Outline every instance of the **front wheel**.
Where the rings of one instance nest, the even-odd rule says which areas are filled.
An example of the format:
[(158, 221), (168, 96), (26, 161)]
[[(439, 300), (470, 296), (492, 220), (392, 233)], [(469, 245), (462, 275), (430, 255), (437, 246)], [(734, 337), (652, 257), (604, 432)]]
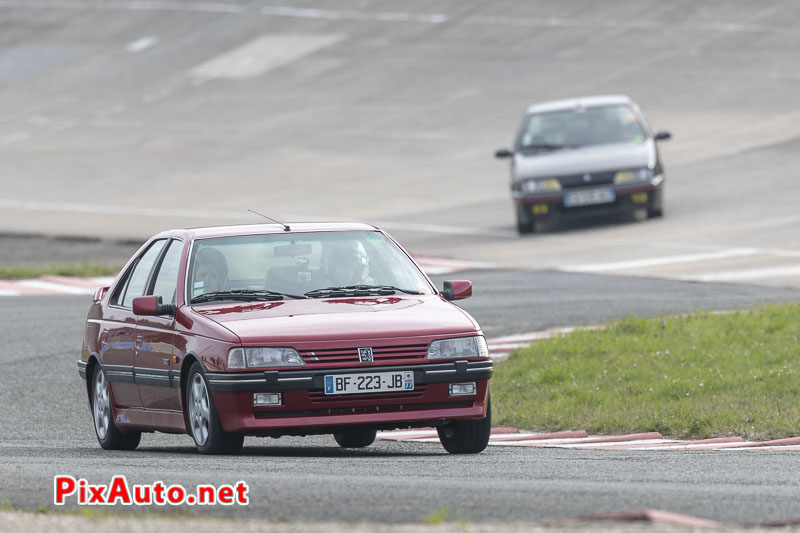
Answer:
[(347, 430), (333, 433), (334, 438), (339, 445), (344, 448), (363, 448), (372, 444), (376, 440), (377, 430)]
[(244, 435), (225, 432), (223, 428), (212, 397), (208, 390), (207, 384), (200, 363), (194, 362), (190, 369), (186, 389), (186, 399), (187, 413), (192, 436), (195, 442), (197, 449), (201, 454), (218, 455), (235, 455), (239, 453), (243, 445)]
[(520, 235), (530, 234), (536, 232), (536, 224), (524, 205), (517, 205), (516, 210), (517, 230)]
[(123, 432), (118, 429), (114, 423), (111, 402), (108, 385), (106, 381), (104, 371), (98, 363), (94, 369), (92, 376), (92, 390), (91, 403), (96, 435), (101, 448), (108, 450), (133, 450), (139, 445), (141, 438), (141, 432), (135, 431)]
[(452, 454), (473, 454), (482, 452), (488, 444), (491, 431), (491, 398), (489, 397), (487, 404), (487, 409), (485, 418), (479, 420), (461, 421), (457, 421), (447, 425), (438, 427), (437, 431), (442, 445), (446, 451)]

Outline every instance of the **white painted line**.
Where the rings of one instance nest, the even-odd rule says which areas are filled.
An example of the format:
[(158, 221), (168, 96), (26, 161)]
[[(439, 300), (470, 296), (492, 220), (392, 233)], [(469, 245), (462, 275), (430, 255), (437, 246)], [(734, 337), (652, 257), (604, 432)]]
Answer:
[(512, 238), (516, 239), (520, 236), (514, 231), (504, 230), (494, 230), (485, 228), (481, 228), (432, 224), (414, 223), (410, 223), (390, 221), (374, 223), (378, 226), (387, 229), (406, 231), (412, 231), (462, 235), (474, 235), (492, 237)]
[[(237, 211), (219, 211), (198, 209), (142, 207), (101, 204), (70, 203), (46, 201), (37, 201), (6, 199), (0, 199), (0, 209), (15, 209), (31, 211), (51, 211), (92, 214), (147, 217), (182, 218), (201, 220), (211, 219), (220, 220), (238, 220), (256, 223), (260, 218), (245, 210)], [(372, 221), (376, 226), (389, 230), (401, 230), (448, 234), (515, 238), (519, 237), (515, 232), (471, 227), (405, 223), (388, 221), (384, 222)], [(334, 222), (345, 222), (349, 219), (313, 216), (293, 215), (285, 220), (289, 222), (303, 220), (324, 220)]]
[(682, 276), (676, 279), (692, 281), (711, 282), (741, 281), (800, 276), (800, 265), (791, 265), (793, 266), (774, 267), (744, 270), (725, 271), (713, 273), (689, 276)]
[(51, 291), (54, 293), (79, 294), (93, 294), (95, 290), (84, 288), (64, 285), (36, 279), (31, 280), (24, 280), (16, 282), (17, 285), (44, 290)]
[(222, 54), (192, 69), (189, 74), (196, 80), (227, 79), (241, 81), (254, 78), (274, 69), (279, 68), (344, 40), (345, 36), (340, 34), (280, 34), (261, 36), (235, 49)]
[(0, 290), (0, 296), (18, 296), (21, 294), (18, 292), (1, 289)]
[(117, 0), (105, 1), (57, 0), (0, 0), (0, 7), (55, 9), (78, 9), (136, 11), (177, 11), (213, 13), (222, 13), (227, 14), (244, 12), (245, 6), (229, 3), (146, 0)]
[(269, 6), (261, 9), (261, 14), (273, 16), (334, 20), (344, 20), (390, 22), (412, 22), (430, 24), (440, 24), (448, 21), (448, 16), (444, 14), (424, 14), (405, 12), (392, 12), (345, 10), (338, 10), (311, 8), (304, 8), (288, 6)]
[[(599, 447), (610, 448), (620, 446), (624, 446), (640, 444), (659, 444), (681, 442), (676, 440), (664, 439), (638, 439), (640, 440), (635, 440), (612, 442), (580, 443), (580, 442), (568, 444), (556, 444), (551, 446), (563, 447), (561, 448)], [(590, 440), (592, 437), (588, 437)]]
[(737, 248), (716, 252), (670, 256), (636, 260), (605, 263), (589, 264), (579, 265), (561, 268), (559, 270), (567, 272), (601, 272), (669, 265), (737, 257), (749, 256), (758, 254), (759, 250), (751, 248)]
[[(682, 25), (666, 24), (654, 19), (619, 19), (554, 17), (486, 16), (477, 15), (463, 19), (462, 23), (478, 25), (566, 28), (584, 27), (589, 28), (634, 29), (663, 29), (705, 32), (740, 33), (788, 33), (796, 30), (791, 26), (777, 26), (757, 25), (732, 21), (717, 21), (705, 23), (691, 23)], [(0, 0), (0, 7), (58, 9), (198, 12), (207, 13), (236, 14), (245, 12), (248, 6), (234, 3), (197, 2), (173, 0), (117, 0), (99, 1), (77, 0)], [(346, 20), (372, 22), (388, 22), (432, 24), (441, 24), (453, 20), (452, 16), (442, 13), (422, 13), (324, 9), (311, 7), (279, 6), (268, 6), (261, 9), (261, 14), (266, 16), (304, 18), (328, 20)]]
[(770, 26), (735, 23), (715, 22), (680, 25), (672, 24), (666, 25), (655, 20), (638, 19), (618, 19), (553, 17), (497, 16), (487, 16), (477, 15), (468, 17), (464, 20), (464, 24), (556, 28), (595, 28), (600, 27), (618, 29), (643, 29), (648, 30), (668, 28), (672, 30), (688, 30), (704, 32), (745, 33), (767, 33), (787, 31), (789, 29)]
[(110, 277), (96, 277), (88, 278), (92, 281), (98, 284), (98, 287), (106, 286), (110, 286), (114, 281), (117, 278), (113, 277), (108, 276)]
[(159, 42), (158, 38), (154, 36), (146, 36), (131, 42), (126, 45), (126, 51), (133, 53), (137, 53), (145, 50), (153, 46)]

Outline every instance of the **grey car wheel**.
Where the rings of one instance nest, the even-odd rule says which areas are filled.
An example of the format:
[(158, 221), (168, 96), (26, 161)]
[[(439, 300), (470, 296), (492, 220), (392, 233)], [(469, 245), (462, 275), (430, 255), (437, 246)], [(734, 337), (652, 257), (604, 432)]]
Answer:
[(188, 405), (189, 413), (189, 419), (193, 436), (196, 443), (200, 446), (204, 445), (208, 440), (209, 430), (211, 420), (210, 413), (210, 407), (208, 391), (201, 373), (195, 373), (189, 386), (189, 401)]
[(99, 443), (103, 449), (112, 450), (134, 450), (141, 441), (141, 431), (121, 431), (115, 426), (112, 404), (112, 398), (103, 368), (99, 364), (95, 364), (92, 376), (92, 384), (90, 400), (96, 434)]

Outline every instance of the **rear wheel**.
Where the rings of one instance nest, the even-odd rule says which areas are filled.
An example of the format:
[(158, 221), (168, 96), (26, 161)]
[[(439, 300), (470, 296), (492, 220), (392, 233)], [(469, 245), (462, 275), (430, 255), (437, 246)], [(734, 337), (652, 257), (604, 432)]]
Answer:
[(186, 399), (187, 413), (192, 435), (198, 451), (202, 454), (219, 455), (237, 455), (243, 446), (244, 436), (240, 434), (225, 432), (221, 424), (220, 419), (199, 363), (195, 362), (191, 366), (188, 376), (186, 391)]
[(663, 217), (663, 208), (659, 207), (660, 208), (656, 208), (648, 209), (648, 218), (659, 218)]
[(122, 432), (114, 424), (111, 402), (111, 398), (106, 380), (104, 371), (101, 366), (96, 364), (92, 376), (92, 410), (96, 435), (101, 448), (108, 450), (134, 450), (141, 441), (141, 432), (136, 431)]
[(485, 449), (489, 441), (491, 430), (491, 397), (488, 398), (486, 417), (479, 420), (461, 421), (457, 421), (447, 425), (438, 427), (437, 430), (441, 443), (445, 450), (452, 454), (472, 454), (479, 453)]
[(363, 448), (372, 444), (376, 440), (377, 430), (346, 430), (333, 433), (334, 438), (339, 445), (344, 448)]

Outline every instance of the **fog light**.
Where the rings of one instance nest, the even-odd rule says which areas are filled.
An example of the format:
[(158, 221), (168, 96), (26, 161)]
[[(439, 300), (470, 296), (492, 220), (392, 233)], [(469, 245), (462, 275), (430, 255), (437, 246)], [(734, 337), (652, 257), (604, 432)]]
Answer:
[(257, 407), (268, 406), (278, 406), (282, 404), (282, 397), (281, 393), (257, 393), (253, 395), (253, 405)]
[(547, 214), (549, 210), (549, 205), (546, 203), (538, 203), (533, 205), (532, 203), (531, 210), (534, 215), (540, 215)]
[(449, 396), (466, 396), (475, 395), (476, 391), (476, 382), (470, 382), (468, 383), (451, 383), (449, 386)]
[(631, 195), (632, 200), (634, 203), (641, 204), (646, 203), (648, 199), (648, 194), (645, 192), (638, 192), (640, 193), (635, 193)]

